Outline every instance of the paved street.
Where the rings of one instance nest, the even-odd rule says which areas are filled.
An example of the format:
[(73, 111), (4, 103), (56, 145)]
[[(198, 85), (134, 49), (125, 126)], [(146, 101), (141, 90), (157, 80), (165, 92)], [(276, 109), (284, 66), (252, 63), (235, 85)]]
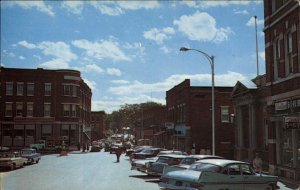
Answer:
[[(75, 152), (66, 156), (61, 157), (56, 154), (52, 155), (43, 156), (40, 163), (28, 166), (12, 171), (2, 171), (0, 174), (0, 190), (70, 190), (68, 189), (77, 190), (94, 190), (98, 189), (105, 190), (158, 190), (157, 179), (145, 176), (139, 172), (130, 170), (130, 164), (126, 157), (122, 155), (120, 163), (115, 163), (116, 159), (115, 155), (103, 151), (99, 153), (81, 153)], [(290, 188), (286, 188), (283, 184), (279, 183), (282, 190), (290, 190)]]

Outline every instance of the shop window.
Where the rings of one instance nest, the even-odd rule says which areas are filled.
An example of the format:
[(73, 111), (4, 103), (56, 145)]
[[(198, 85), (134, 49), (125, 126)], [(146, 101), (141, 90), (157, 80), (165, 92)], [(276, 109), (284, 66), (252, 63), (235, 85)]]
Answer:
[(69, 125), (62, 125), (61, 136), (64, 136), (69, 137)]
[(45, 87), (44, 92), (45, 90), (45, 96), (51, 96), (51, 83), (45, 83), (44, 89)]
[(26, 125), (25, 134), (26, 137), (34, 137), (34, 125)]
[(28, 83), (27, 86), (27, 96), (34, 96), (34, 83)]
[(23, 96), (24, 90), (24, 83), (22, 82), (18, 82), (17, 85), (17, 96)]
[(230, 119), (229, 114), (229, 107), (227, 106), (221, 106), (221, 122), (225, 123), (229, 123), (230, 120), (228, 119)]
[(52, 125), (42, 125), (42, 138), (44, 139), (52, 136)]
[(13, 82), (7, 82), (6, 85), (6, 95), (8, 96), (12, 96), (13, 94)]
[(281, 163), (282, 165), (292, 167), (293, 165), (293, 147), (292, 134), (292, 130), (285, 130), (280, 134), (282, 134), (281, 143), (280, 142), (282, 152), (281, 157)]
[(33, 103), (27, 103), (27, 117), (32, 117), (33, 115)]
[(23, 115), (23, 103), (16, 103), (16, 116), (18, 117), (22, 117)]
[(3, 125), (3, 136), (12, 137), (12, 125)]

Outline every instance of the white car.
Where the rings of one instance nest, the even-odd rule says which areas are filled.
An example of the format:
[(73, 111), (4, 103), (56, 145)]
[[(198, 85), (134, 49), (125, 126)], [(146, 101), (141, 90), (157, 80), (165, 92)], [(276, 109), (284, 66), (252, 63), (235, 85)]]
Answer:
[(20, 168), (27, 164), (27, 158), (22, 158), (20, 154), (21, 153), (15, 152), (5, 152), (0, 154), (0, 168), (9, 168), (10, 170), (14, 170), (16, 168)]

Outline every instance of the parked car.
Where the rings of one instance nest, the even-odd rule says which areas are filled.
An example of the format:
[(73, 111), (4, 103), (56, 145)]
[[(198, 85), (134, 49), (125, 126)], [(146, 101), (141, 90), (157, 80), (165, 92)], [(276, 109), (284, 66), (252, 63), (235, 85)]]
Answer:
[(142, 150), (153, 147), (151, 146), (136, 146), (134, 147), (130, 148), (132, 149), (127, 149), (126, 152), (125, 156), (133, 157), (132, 156), (132, 154), (135, 153), (141, 152)]
[(275, 190), (280, 188), (277, 185), (278, 177), (274, 176), (258, 174), (254, 172), (249, 163), (238, 161), (233, 160), (217, 159), (205, 159), (196, 162), (189, 167), (189, 169), (169, 172), (163, 175), (159, 184), (159, 188), (162, 190), (169, 189), (194, 190), (204, 189), (217, 190), (221, 189), (240, 190), (240, 189), (247, 190), (259, 189), (264, 190)]
[(19, 152), (4, 152), (0, 154), (0, 168), (9, 168), (10, 170), (14, 170), (16, 168), (20, 168), (27, 164), (27, 160), (26, 158), (22, 158)]
[(27, 160), (27, 164), (39, 163), (37, 162), (39, 162), (41, 158), (41, 154), (36, 152), (36, 149), (26, 148), (27, 149), (22, 149), (20, 153), (21, 153), (21, 157), (26, 158)]
[(132, 153), (131, 159), (144, 159), (157, 156), (158, 155), (160, 151), (165, 150), (167, 149), (159, 148), (152, 147), (154, 148), (150, 148), (144, 149), (140, 152), (138, 152)]
[(100, 152), (102, 148), (100, 145), (96, 144), (95, 144), (91, 146), (91, 148), (90, 152)]
[(159, 157), (159, 156), (169, 154), (181, 155), (185, 155), (187, 153), (180, 151), (167, 150), (164, 150), (160, 151), (156, 157), (152, 157), (144, 159), (142, 159), (132, 160), (131, 166), (131, 170), (135, 170), (140, 171), (146, 173), (147, 169), (146, 165), (148, 164), (146, 163), (152, 162), (156, 162)]
[(197, 161), (205, 159), (224, 159), (223, 157), (211, 155), (189, 155), (181, 161), (178, 165), (170, 166), (165, 166), (164, 169), (163, 174), (166, 174), (167, 172), (179, 170), (183, 170), (188, 169), (191, 165)]
[(178, 165), (181, 161), (182, 160), (188, 156), (184, 155), (170, 154), (166, 154), (164, 155), (160, 155), (156, 162), (148, 162), (146, 165), (147, 169), (146, 172), (148, 175), (157, 176), (161, 176), (163, 173), (164, 167), (168, 165)]

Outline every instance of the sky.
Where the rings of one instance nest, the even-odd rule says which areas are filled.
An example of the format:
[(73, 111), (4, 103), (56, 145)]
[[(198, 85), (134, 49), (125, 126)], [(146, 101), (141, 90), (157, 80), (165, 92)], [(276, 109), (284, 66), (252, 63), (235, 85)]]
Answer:
[(263, 1), (178, 1), (156, 1), (152, 0), (144, 1), (128, 1), (1, 1), (1, 66), (11, 68), (75, 69), (80, 71), (82, 77), (92, 90), (92, 111), (104, 111), (108, 113), (119, 109), (122, 105), (148, 102), (150, 101), (165, 104), (166, 92), (185, 79), (191, 79), (191, 86), (211, 86), (211, 76), (212, 70), (209, 60), (201, 53), (195, 51), (179, 52), (180, 47), (186, 47), (202, 51), (215, 58), (214, 68), (215, 76), (215, 86), (234, 86), (238, 80), (248, 87), (255, 87), (251, 81), (257, 74), (256, 49), (256, 34), (254, 16), (257, 16), (258, 53), (259, 61), (259, 74), (265, 74)]

